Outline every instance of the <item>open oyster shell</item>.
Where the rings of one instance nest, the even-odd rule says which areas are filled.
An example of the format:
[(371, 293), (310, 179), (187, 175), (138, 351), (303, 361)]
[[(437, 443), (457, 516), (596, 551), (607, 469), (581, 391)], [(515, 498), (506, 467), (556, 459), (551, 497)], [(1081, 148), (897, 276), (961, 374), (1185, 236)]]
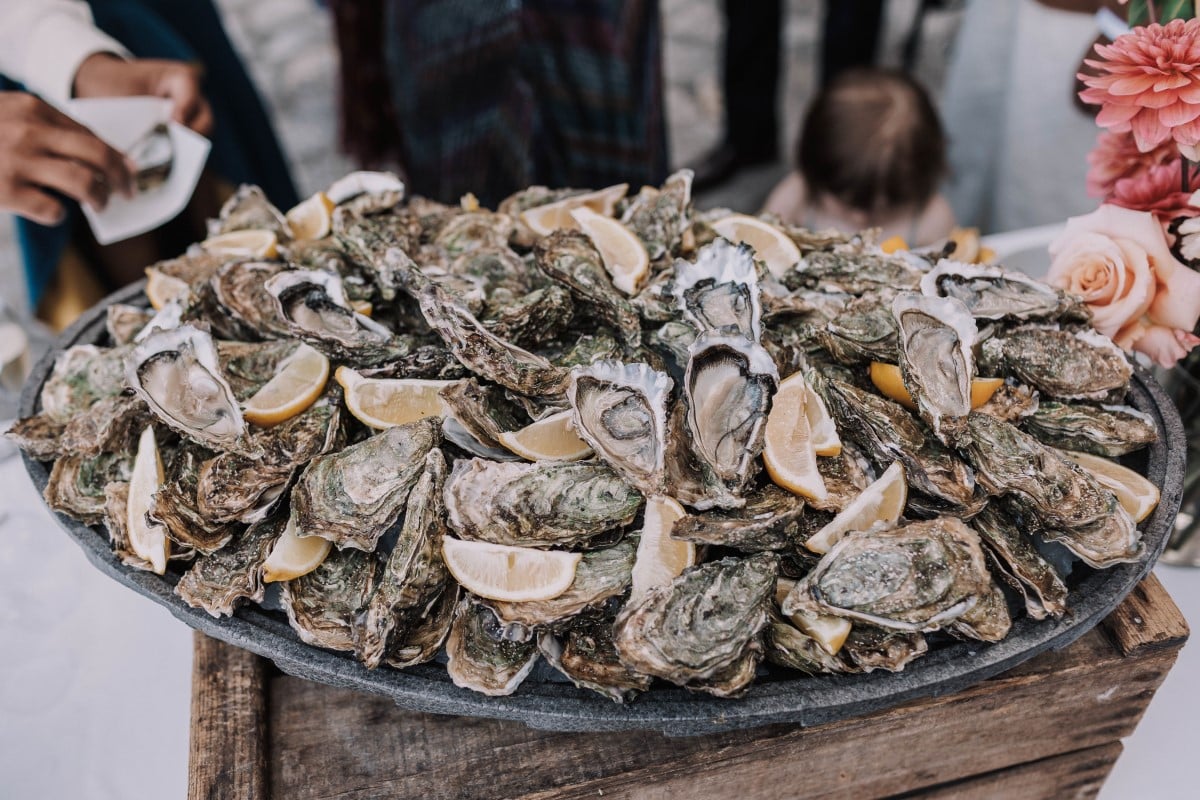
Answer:
[(922, 277), (920, 287), (924, 296), (954, 298), (962, 302), (973, 316), (980, 319), (1022, 321), (1034, 320), (1087, 322), (1092, 315), (1079, 298), (1072, 296), (1019, 272), (1005, 270), (998, 266), (971, 264), (942, 258), (933, 269)]
[(126, 361), (132, 346), (123, 346), (105, 349), (90, 345), (76, 345), (65, 350), (56, 357), (53, 370), (43, 386), (40, 397), (42, 412), (47, 418), (60, 424), (67, 424), (77, 415), (85, 411), (98, 401), (118, 394), (126, 388)]
[(701, 332), (739, 333), (746, 338), (758, 342), (762, 334), (762, 311), (758, 278), (753, 249), (744, 244), (734, 245), (721, 237), (700, 249), (695, 262), (680, 259), (676, 261), (674, 282), (672, 290), (682, 316)]
[(676, 521), (671, 530), (671, 538), (720, 546), (748, 552), (770, 551), (790, 549), (802, 543), (802, 517), (805, 512), (805, 500), (773, 485), (767, 485), (750, 495), (743, 507), (731, 510), (717, 509), (688, 515)]
[(42, 495), (50, 508), (73, 517), (88, 524), (97, 524), (104, 519), (106, 497), (105, 490), (109, 483), (129, 481), (133, 460), (131, 454), (106, 452), (91, 457), (83, 455), (69, 455), (58, 458), (52, 468)]
[(976, 322), (962, 301), (952, 298), (934, 298), (911, 293), (903, 293), (896, 296), (891, 308), (899, 333), (899, 364), (905, 385), (914, 399), (922, 417), (943, 442), (953, 442), (965, 431), (967, 414), (971, 411), (971, 389), (975, 371), (973, 350), (977, 337)]

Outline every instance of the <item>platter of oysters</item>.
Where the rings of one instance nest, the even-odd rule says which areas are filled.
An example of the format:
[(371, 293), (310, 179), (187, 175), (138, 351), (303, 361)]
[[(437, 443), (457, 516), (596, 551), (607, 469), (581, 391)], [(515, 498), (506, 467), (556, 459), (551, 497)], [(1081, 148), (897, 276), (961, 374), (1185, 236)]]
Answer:
[(403, 183), (387, 173), (353, 173), (284, 215), (255, 187), (242, 187), (211, 222), (208, 237), (84, 315), (33, 372), (12, 430), (31, 476), (62, 525), (103, 572), (162, 604), (191, 626), (269, 658), (288, 673), (381, 694), (415, 710), (505, 718), (559, 731), (654, 728), (682, 735), (775, 722), (816, 724), (967, 686), (1086, 633), (1152, 568), (1178, 511), (1184, 452), (1179, 416), (1151, 376), (1094, 329), (1082, 301), (1015, 271), (954, 260), (954, 252), (886, 252), (871, 233), (810, 232), (766, 218), (692, 208), (690, 172), (638, 191), (524, 189), (489, 211), (469, 195), (453, 207), (404, 194)]

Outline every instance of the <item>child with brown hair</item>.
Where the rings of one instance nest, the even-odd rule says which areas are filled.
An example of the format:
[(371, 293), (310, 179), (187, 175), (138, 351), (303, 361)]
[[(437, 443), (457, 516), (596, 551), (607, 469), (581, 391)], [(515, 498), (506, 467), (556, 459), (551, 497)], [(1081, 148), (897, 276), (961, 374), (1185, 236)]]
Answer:
[(816, 96), (806, 115), (797, 149), (797, 168), (773, 189), (763, 209), (787, 222), (812, 229), (833, 228), (849, 231), (881, 227), (883, 239), (898, 235), (912, 248), (944, 240), (954, 226), (954, 214), (938, 187), (946, 172), (946, 141), (937, 112), (923, 87), (901, 72), (866, 67), (849, 71), (837, 77)]

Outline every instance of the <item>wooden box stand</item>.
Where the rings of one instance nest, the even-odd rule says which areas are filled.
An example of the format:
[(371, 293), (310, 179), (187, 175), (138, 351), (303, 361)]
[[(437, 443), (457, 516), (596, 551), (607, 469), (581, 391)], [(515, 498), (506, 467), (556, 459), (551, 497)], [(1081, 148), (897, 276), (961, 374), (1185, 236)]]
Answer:
[(1092, 797), (1097, 793), (1188, 636), (1186, 621), (1156, 578), (1150, 576), (1100, 626), (1066, 649), (1042, 655), (1015, 669), (955, 695), (914, 701), (881, 713), (811, 728), (782, 725), (689, 738), (669, 738), (653, 732), (566, 734), (532, 730), (517, 723), (403, 712), (386, 699), (308, 682), (279, 673), (267, 660), (196, 633), (189, 783), (190, 800), (421, 798), (425, 800), (528, 798), (595, 798), (772, 800), (815, 797), (876, 798), (893, 796), (967, 799)]

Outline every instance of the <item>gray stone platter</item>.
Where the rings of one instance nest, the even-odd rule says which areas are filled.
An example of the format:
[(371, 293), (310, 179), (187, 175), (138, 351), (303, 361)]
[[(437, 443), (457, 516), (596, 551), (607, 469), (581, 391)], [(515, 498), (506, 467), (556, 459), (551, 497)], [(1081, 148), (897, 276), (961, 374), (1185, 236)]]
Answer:
[[(515, 720), (539, 729), (562, 731), (613, 731), (629, 729), (657, 729), (669, 735), (692, 735), (778, 723), (811, 726), (881, 710), (915, 698), (953, 693), (1015, 666), (1040, 653), (1070, 644), (1108, 615), (1149, 571), (1165, 546), (1180, 505), (1185, 461), (1185, 436), (1177, 410), (1148, 372), (1137, 370), (1132, 386), (1132, 404), (1156, 418), (1162, 439), (1129, 462), (1163, 490), (1158, 509), (1142, 524), (1147, 553), (1141, 561), (1097, 572), (1081, 566), (1071, 579), (1070, 612), (1062, 619), (1037, 622), (1023, 616), (1016, 620), (1008, 637), (996, 645), (957, 641), (937, 647), (899, 673), (875, 672), (866, 674), (810, 677), (771, 669), (741, 699), (722, 700), (659, 684), (632, 703), (621, 705), (567, 683), (531, 678), (509, 697), (486, 697), (453, 685), (441, 664), (433, 663), (402, 671), (389, 668), (369, 670), (349, 656), (305, 645), (293, 632), (282, 613), (249, 606), (220, 621), (186, 604), (172, 593), (178, 574), (160, 576), (123, 566), (111, 553), (105, 532), (59, 515), (59, 525), (80, 545), (91, 562), (107, 576), (162, 605), (188, 626), (272, 660), (282, 671), (303, 678), (389, 697), (400, 707), (417, 711)], [(35, 367), (22, 395), (21, 415), (34, 414), (40, 390), (59, 351), (74, 344), (98, 343), (105, 335), (106, 307), (117, 302), (144, 303), (140, 283), (115, 293), (80, 318)], [(47, 483), (48, 465), (24, 457), (27, 470), (39, 492)]]

